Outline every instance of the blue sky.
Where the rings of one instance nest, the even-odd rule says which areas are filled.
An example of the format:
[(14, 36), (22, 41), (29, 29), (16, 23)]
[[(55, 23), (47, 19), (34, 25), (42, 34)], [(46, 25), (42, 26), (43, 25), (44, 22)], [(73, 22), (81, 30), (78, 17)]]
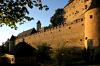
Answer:
[(32, 27), (36, 28), (36, 24), (38, 20), (40, 20), (42, 24), (42, 28), (44, 26), (48, 26), (50, 23), (50, 17), (52, 17), (55, 12), (55, 10), (59, 8), (63, 8), (67, 3), (67, 0), (42, 0), (44, 4), (46, 4), (49, 6), (49, 10), (48, 11), (42, 10), (42, 11), (37, 9), (37, 8), (34, 7), (33, 9), (29, 9), (30, 14), (28, 15), (34, 17), (34, 20), (30, 21), (31, 22), (25, 21), (27, 22), (22, 25), (18, 25), (17, 23), (18, 29), (16, 30), (12, 29), (6, 26), (0, 27), (0, 44), (1, 46), (2, 42), (5, 42), (9, 37), (10, 39), (11, 35), (15, 35), (16, 36), (20, 33), (29, 29), (34, 28)]

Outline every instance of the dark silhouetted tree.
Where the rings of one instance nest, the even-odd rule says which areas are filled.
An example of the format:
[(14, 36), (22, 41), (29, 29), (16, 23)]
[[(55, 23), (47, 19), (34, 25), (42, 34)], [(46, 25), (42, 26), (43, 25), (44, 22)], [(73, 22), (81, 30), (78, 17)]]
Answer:
[(39, 45), (37, 48), (37, 55), (38, 63), (43, 64), (44, 64), (45, 65), (44, 66), (46, 65), (45, 64), (49, 64), (51, 60), (51, 56), (50, 55), (52, 51), (51, 50), (52, 48), (46, 44), (42, 44), (44, 45)]
[(38, 7), (41, 11), (44, 7), (45, 10), (49, 10), (48, 9), (47, 5), (43, 5), (41, 1), (42, 0), (0, 0), (0, 25), (3, 26), (1, 25), (6, 25), (12, 28), (16, 28), (14, 29), (18, 28), (16, 27), (16, 23), (23, 24), (27, 19), (29, 21), (33, 19), (33, 17), (30, 17), (26, 15), (29, 14), (28, 8), (31, 8), (32, 10), (33, 6), (34, 6)]
[(52, 26), (57, 26), (63, 23), (64, 21), (63, 15), (64, 11), (63, 9), (58, 9), (54, 12), (56, 13), (51, 17), (50, 23), (51, 21)]

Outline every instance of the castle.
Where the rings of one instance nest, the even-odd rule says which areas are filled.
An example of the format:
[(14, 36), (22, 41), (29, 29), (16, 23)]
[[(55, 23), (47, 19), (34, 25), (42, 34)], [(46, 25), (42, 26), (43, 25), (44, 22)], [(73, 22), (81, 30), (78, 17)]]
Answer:
[(37, 24), (37, 32), (34, 28), (27, 31), (25, 31), (19, 34), (16, 38), (15, 43), (16, 45), (21, 42), (23, 42), (23, 38), (25, 42), (29, 44), (33, 47), (37, 47), (40, 44), (45, 43), (49, 44), (52, 48), (59, 48), (64, 46), (65, 47), (77, 47), (82, 48), (95, 47), (99, 46), (100, 42), (100, 19), (99, 21), (100, 17), (100, 1), (98, 0), (70, 0), (70, 1), (64, 8), (64, 24), (60, 25), (56, 27), (51, 28), (46, 30), (45, 29), (41, 29), (41, 24), (39, 21)]

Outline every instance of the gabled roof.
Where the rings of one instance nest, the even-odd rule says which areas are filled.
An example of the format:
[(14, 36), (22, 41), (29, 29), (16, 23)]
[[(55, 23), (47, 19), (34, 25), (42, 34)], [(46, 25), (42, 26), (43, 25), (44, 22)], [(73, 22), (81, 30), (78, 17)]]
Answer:
[(16, 39), (16, 37), (12, 35), (10, 39), (8, 39), (8, 41), (11, 40), (12, 41)]
[(30, 29), (26, 31), (24, 31), (17, 36), (17, 38), (20, 38), (28, 36), (37, 32), (35, 28), (31, 28), (33, 29)]

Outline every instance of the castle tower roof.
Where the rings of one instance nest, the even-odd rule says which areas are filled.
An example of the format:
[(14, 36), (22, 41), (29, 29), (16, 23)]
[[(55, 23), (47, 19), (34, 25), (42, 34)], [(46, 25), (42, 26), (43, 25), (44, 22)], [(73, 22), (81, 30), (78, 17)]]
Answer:
[(39, 22), (38, 20), (37, 24), (41, 24), (40, 20)]
[(12, 39), (12, 41), (16, 39), (16, 37), (12, 35), (10, 39), (11, 41)]

